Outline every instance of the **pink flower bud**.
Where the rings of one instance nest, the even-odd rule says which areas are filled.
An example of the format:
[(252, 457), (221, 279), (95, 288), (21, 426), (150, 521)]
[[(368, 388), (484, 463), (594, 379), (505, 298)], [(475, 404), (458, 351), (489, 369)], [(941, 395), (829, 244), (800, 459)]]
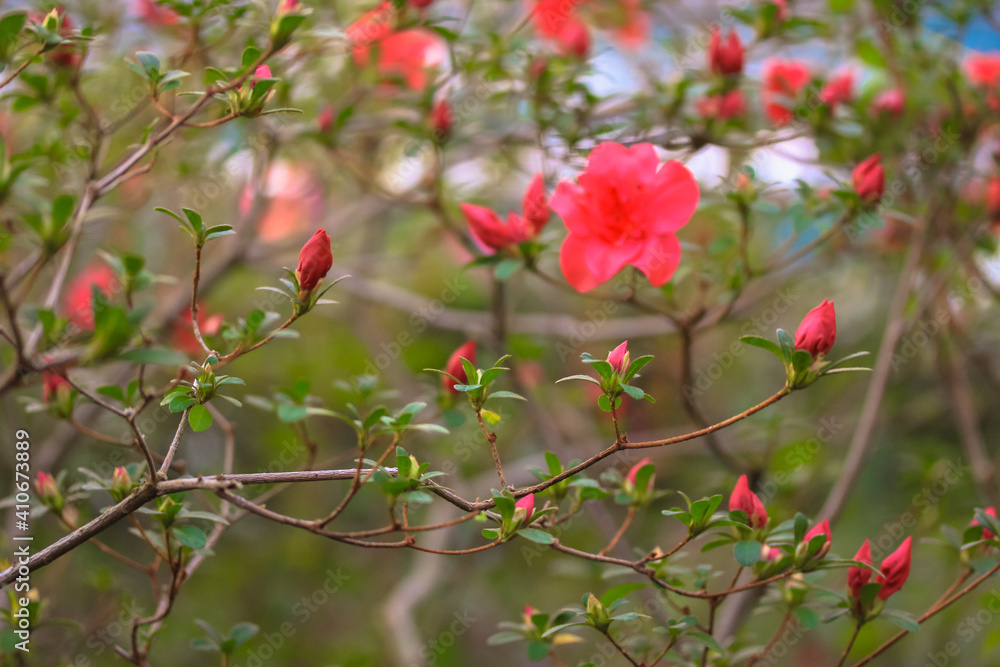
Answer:
[(832, 347), (836, 338), (836, 319), (833, 301), (824, 300), (821, 304), (810, 311), (796, 330), (794, 348), (808, 351), (815, 359), (826, 355)]
[(61, 511), (64, 501), (56, 480), (50, 475), (39, 470), (35, 484), (35, 489), (38, 496), (44, 505), (51, 508), (57, 512)]
[(586, 25), (582, 22), (578, 20), (569, 20), (560, 31), (556, 38), (563, 52), (568, 55), (581, 59), (586, 58), (589, 54), (591, 42), (589, 32)]
[(507, 222), (503, 220), (498, 213), (485, 207), (467, 203), (461, 203), (460, 208), (468, 225), (470, 234), (473, 238), (489, 254), (506, 247), (515, 246), (529, 239), (530, 235), (526, 222), (522, 217), (512, 212), (508, 216)]
[(319, 229), (303, 247), (300, 252), (298, 265), (295, 274), (299, 282), (300, 294), (300, 300), (320, 283), (332, 267), (333, 259), (329, 238), (325, 230)]
[(902, 588), (910, 573), (911, 561), (912, 537), (907, 537), (897, 550), (883, 561), (880, 567), (881, 573), (876, 579), (876, 583), (881, 583), (882, 587), (878, 594), (878, 599), (885, 600)]
[(251, 78), (251, 88), (252, 90), (257, 82), (264, 79), (272, 79), (272, 74), (269, 66), (265, 64), (257, 67)]
[(876, 116), (883, 114), (888, 114), (895, 117), (899, 117), (904, 114), (906, 97), (904, 89), (896, 88), (880, 93), (873, 99), (870, 109), (872, 114)]
[(299, 7), (299, 0), (281, 0), (278, 5), (277, 10), (278, 14), (290, 13), (296, 11)]
[(110, 490), (111, 495), (119, 502), (131, 493), (132, 480), (126, 468), (120, 466), (115, 468), (113, 473), (112, 482)]
[(885, 173), (881, 163), (881, 154), (877, 152), (856, 166), (852, 173), (852, 183), (856, 192), (864, 203), (869, 204), (877, 203), (882, 197), (885, 187)]
[(752, 528), (757, 529), (765, 526), (769, 519), (765, 508), (759, 497), (750, 490), (747, 477), (744, 473), (739, 479), (730, 498), (729, 507), (730, 511), (740, 510), (747, 514)]
[(735, 30), (730, 30), (726, 39), (722, 38), (720, 29), (716, 26), (712, 30), (708, 52), (709, 67), (713, 73), (721, 75), (733, 75), (742, 73), (744, 62), (744, 49), (739, 37)]
[[(459, 384), (465, 384), (469, 381), (460, 358), (463, 358), (475, 364), (476, 358), (476, 341), (468, 341), (455, 350), (450, 357), (444, 370), (459, 380)], [(442, 384), (445, 391), (452, 394), (456, 394), (461, 393), (454, 389), (456, 382), (443, 374), (442, 379)]]
[(805, 535), (802, 541), (807, 546), (813, 538), (819, 535), (826, 535), (826, 541), (814, 557), (821, 558), (828, 553), (832, 542), (832, 531), (829, 523), (829, 519), (824, 519), (823, 522), (812, 527)]
[[(850, 594), (856, 601), (860, 596), (862, 588), (870, 581), (873, 574), (871, 569), (858, 566), (851, 566), (848, 570), (847, 582)], [(871, 565), (872, 562), (869, 542), (866, 538), (862, 546), (852, 560)]]
[(524, 526), (529, 523), (534, 512), (535, 504), (535, 498), (533, 493), (519, 499), (515, 504), (515, 512), (519, 509), (524, 511)]
[(628, 341), (624, 341), (611, 351), (609, 353), (606, 360), (614, 368), (617, 373), (621, 374), (627, 371), (630, 359), (627, 347)]

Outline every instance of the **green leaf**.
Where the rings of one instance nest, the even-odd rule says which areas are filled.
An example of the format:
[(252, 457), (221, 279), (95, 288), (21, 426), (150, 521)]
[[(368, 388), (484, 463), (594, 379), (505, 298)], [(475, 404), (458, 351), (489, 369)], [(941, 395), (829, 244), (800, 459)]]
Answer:
[(622, 388), (625, 392), (627, 394), (634, 399), (640, 400), (645, 397), (645, 393), (642, 389), (629, 385), (622, 385)]
[(581, 380), (590, 382), (596, 385), (600, 386), (600, 382), (596, 379), (591, 376), (579, 374), (573, 375), (561, 378), (555, 382), (558, 383), (569, 380)]
[(180, 525), (172, 528), (171, 531), (174, 536), (181, 544), (194, 550), (198, 550), (204, 548), (207, 544), (207, 537), (201, 529), (193, 525)]
[(801, 543), (809, 527), (809, 522), (807, 517), (800, 512), (795, 515), (794, 522), (794, 535), (793, 540), (795, 544)]
[(820, 620), (819, 615), (813, 610), (807, 607), (797, 606), (794, 613), (802, 626), (808, 629), (813, 629), (819, 626)]
[(501, 281), (505, 281), (518, 270), (524, 266), (524, 261), (520, 259), (513, 259), (509, 258), (501, 261), (497, 264), (494, 270), (495, 277)]
[(531, 661), (536, 662), (543, 660), (548, 656), (550, 649), (550, 643), (538, 641), (530, 641), (528, 645), (528, 656)]
[(489, 394), (489, 398), (508, 398), (526, 401), (526, 398), (516, 393), (508, 391), (496, 391)]
[(788, 332), (782, 329), (777, 329), (777, 336), (781, 352), (783, 357), (786, 361), (790, 361), (794, 347), (794, 340)]
[(494, 634), (487, 639), (487, 645), (492, 646), (501, 645), (525, 640), (525, 636), (516, 632), (507, 631)]
[(695, 630), (687, 632), (686, 636), (698, 642), (719, 654), (724, 656), (725, 652), (715, 639), (711, 636), (703, 632)]
[(738, 563), (745, 567), (750, 567), (756, 564), (760, 559), (762, 551), (762, 543), (752, 540), (741, 540), (734, 545), (734, 555)]
[(881, 612), (880, 616), (892, 623), (903, 629), (914, 633), (920, 629), (920, 625), (914, 617), (908, 613), (900, 610), (890, 609), (885, 609)]
[(747, 344), (769, 351), (780, 359), (784, 360), (785, 358), (781, 347), (770, 340), (759, 336), (751, 335), (741, 336), (741, 341)]
[(193, 431), (198, 432), (204, 431), (211, 427), (213, 419), (211, 414), (204, 405), (194, 405), (188, 414), (188, 421)]
[(515, 532), (520, 536), (533, 542), (541, 544), (550, 544), (554, 542), (554, 537), (548, 533), (538, 529), (532, 528), (523, 528)]
[(603, 606), (608, 606), (631, 593), (646, 587), (646, 585), (638, 582), (623, 584), (612, 588), (607, 591), (601, 596), (600, 601)]
[(491, 425), (495, 425), (501, 421), (501, 415), (491, 411), (485, 409), (480, 412), (484, 420)]
[(813, 363), (813, 356), (806, 350), (797, 349), (792, 352), (791, 359), (792, 366), (797, 374), (804, 374)]
[(862, 61), (876, 68), (885, 68), (886, 64), (882, 55), (876, 47), (868, 40), (860, 40), (857, 44), (857, 52)]

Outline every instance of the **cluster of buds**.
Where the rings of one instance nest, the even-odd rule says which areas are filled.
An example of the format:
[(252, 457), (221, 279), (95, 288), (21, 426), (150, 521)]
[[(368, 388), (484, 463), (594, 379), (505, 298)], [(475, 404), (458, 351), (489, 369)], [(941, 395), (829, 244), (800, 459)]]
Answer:
[[(847, 580), (851, 612), (860, 623), (864, 623), (880, 614), (886, 600), (900, 589), (906, 581), (910, 572), (911, 564), (912, 537), (907, 537), (896, 551), (883, 560), (879, 569), (881, 573), (871, 582), (874, 573), (871, 567), (853, 566), (849, 568)], [(867, 538), (853, 559), (868, 566), (872, 565), (871, 549)]]
[(545, 191), (544, 180), (541, 174), (536, 174), (527, 187), (522, 202), (522, 215), (510, 211), (505, 222), (497, 212), (481, 206), (465, 203), (460, 206), (468, 225), (470, 235), (485, 252), (492, 254), (503, 249), (512, 249), (526, 242), (536, 239), (550, 218), (550, 211)]

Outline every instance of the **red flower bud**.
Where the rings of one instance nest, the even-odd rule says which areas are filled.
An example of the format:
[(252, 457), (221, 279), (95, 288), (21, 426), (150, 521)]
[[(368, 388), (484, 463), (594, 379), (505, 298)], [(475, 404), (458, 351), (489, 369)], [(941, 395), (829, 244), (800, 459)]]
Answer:
[(490, 254), (502, 248), (519, 244), (529, 239), (530, 235), (525, 220), (520, 216), (511, 211), (506, 222), (493, 210), (481, 206), (465, 203), (461, 203), (460, 208), (466, 219), (471, 236)]
[(36, 492), (42, 503), (58, 512), (64, 507), (64, 501), (56, 480), (50, 475), (44, 472), (39, 471), (36, 478), (35, 487)]
[(881, 164), (881, 153), (876, 153), (859, 164), (852, 172), (852, 183), (856, 192), (864, 203), (869, 204), (877, 203), (882, 197), (885, 187), (885, 176), (884, 169)]
[(739, 37), (735, 30), (730, 30), (725, 40), (722, 39), (720, 29), (716, 26), (712, 30), (708, 52), (709, 67), (713, 73), (721, 75), (733, 75), (742, 73), (744, 62), (744, 49)]
[(323, 279), (332, 267), (333, 259), (329, 237), (325, 230), (321, 229), (315, 233), (303, 247), (299, 255), (299, 260), (295, 275), (299, 282), (300, 292), (300, 300), (307, 293), (312, 291)]
[(746, 474), (740, 476), (730, 499), (729, 506), (730, 511), (741, 510), (746, 513), (750, 520), (751, 527), (755, 529), (763, 527), (768, 523), (768, 516), (765, 508), (759, 497), (750, 490)]
[(433, 0), (409, 0), (409, 4), (415, 7), (422, 9), (427, 7), (432, 4)]
[(796, 349), (807, 350), (815, 359), (826, 355), (832, 347), (836, 338), (836, 320), (834, 303), (825, 299), (821, 304), (810, 311), (805, 317), (796, 332), (794, 345)]
[(520, 509), (524, 510), (524, 524), (526, 525), (529, 523), (534, 512), (535, 502), (534, 494), (533, 493), (519, 499), (515, 504), (515, 510)]
[[(993, 517), (997, 517), (997, 512), (995, 507), (991, 506), (984, 509), (984, 512), (988, 515)], [(982, 539), (991, 539), (995, 536), (989, 529), (984, 528), (982, 535)], [(971, 521), (970, 526), (980, 526), (978, 519), (975, 518)]]
[(434, 133), (434, 138), (439, 141), (443, 141), (450, 136), (453, 125), (453, 114), (452, 109), (446, 98), (443, 98), (436, 103), (430, 111), (429, 120), (430, 127)]
[(55, 395), (64, 387), (70, 390), (70, 385), (66, 379), (50, 371), (43, 371), (42, 376), (43, 386), (42, 397), (44, 403), (50, 403)]
[(697, 100), (696, 107), (699, 114), (707, 120), (712, 119), (729, 120), (743, 115), (746, 111), (745, 99), (741, 90), (734, 90), (727, 93), (702, 97)]
[(879, 599), (886, 600), (903, 586), (909, 575), (911, 566), (911, 557), (912, 537), (907, 537), (897, 550), (883, 561), (880, 567), (882, 573), (876, 579), (876, 583), (881, 583), (882, 587), (877, 595)]
[(112, 479), (112, 483), (109, 491), (114, 499), (119, 502), (123, 499), (128, 496), (131, 491), (132, 484), (132, 480), (126, 468), (120, 466), (115, 468)]
[(819, 100), (832, 108), (841, 103), (849, 102), (853, 96), (854, 75), (852, 71), (848, 70), (832, 76), (819, 93)]
[(335, 114), (333, 108), (329, 106), (325, 106), (320, 112), (317, 117), (317, 123), (321, 132), (329, 132), (333, 127), (335, 119)]
[[(848, 573), (847, 580), (850, 594), (856, 601), (860, 596), (861, 590), (871, 579), (873, 572), (871, 569), (858, 566), (853, 566), (848, 569)], [(862, 546), (854, 557), (853, 560), (870, 565), (872, 562), (869, 542), (866, 538)]]
[(297, 10), (299, 6), (299, 0), (281, 0), (278, 5), (277, 9), (277, 13), (281, 14), (284, 13), (289, 13), (293, 12)]
[(607, 362), (610, 363), (617, 373), (624, 373), (627, 369), (627, 364), (629, 360), (629, 356), (627, 348), (627, 340), (625, 340), (610, 352), (607, 357)]
[(578, 20), (568, 20), (556, 36), (556, 40), (565, 54), (581, 59), (586, 58), (590, 50), (590, 36), (586, 25), (582, 22)]
[(550, 218), (550, 211), (545, 191), (544, 177), (539, 173), (534, 176), (530, 182), (523, 198), (522, 207), (522, 212), (531, 236), (535, 237), (540, 233)]
[[(449, 374), (459, 380), (459, 384), (465, 384), (469, 381), (460, 358), (464, 358), (474, 364), (476, 360), (476, 341), (468, 341), (455, 350), (450, 357), (444, 370)], [(444, 390), (452, 394), (456, 394), (461, 393), (454, 389), (456, 382), (450, 378), (443, 375), (442, 382)]]
[(805, 535), (802, 541), (807, 546), (816, 535), (826, 535), (826, 542), (814, 556), (821, 558), (828, 553), (832, 542), (832, 531), (829, 523), (829, 519), (824, 519), (823, 522), (812, 527)]
[(877, 95), (872, 102), (870, 109), (872, 114), (876, 116), (883, 114), (888, 114), (897, 117), (902, 116), (904, 112), (906, 99), (904, 90), (897, 88), (885, 91)]

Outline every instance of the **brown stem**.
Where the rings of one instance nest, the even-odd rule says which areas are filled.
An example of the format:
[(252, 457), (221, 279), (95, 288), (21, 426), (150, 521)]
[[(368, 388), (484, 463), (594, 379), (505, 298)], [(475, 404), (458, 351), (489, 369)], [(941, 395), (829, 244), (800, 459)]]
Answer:
[(624, 534), (636, 515), (636, 507), (630, 507), (624, 520), (615, 534), (608, 543), (597, 555), (604, 556), (614, 549)]
[(500, 459), (496, 443), (496, 435), (488, 430), (482, 415), (481, 410), (476, 410), (476, 415), (482, 431), (486, 437), (490, 445), (493, 459), (502, 489), (506, 490), (509, 488), (504, 477)]
[(857, 638), (863, 624), (859, 622), (856, 626), (851, 638), (840, 659), (836, 667), (842, 667), (844, 664)]

